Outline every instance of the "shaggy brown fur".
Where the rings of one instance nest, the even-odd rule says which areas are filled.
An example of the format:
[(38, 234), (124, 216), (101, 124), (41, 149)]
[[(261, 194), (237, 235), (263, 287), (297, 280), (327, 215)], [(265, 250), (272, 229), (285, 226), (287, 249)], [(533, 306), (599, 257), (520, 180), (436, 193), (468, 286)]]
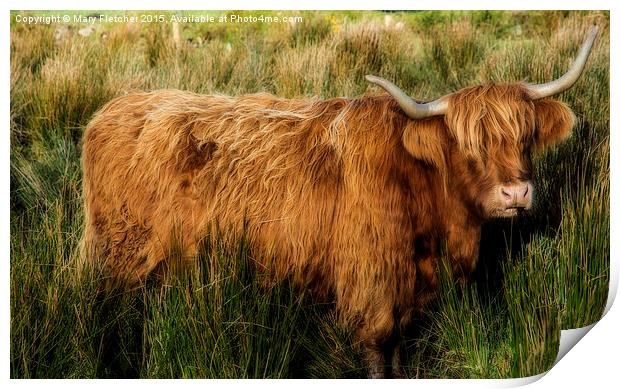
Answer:
[[(171, 90), (126, 95), (110, 102), (95, 115), (84, 135), (83, 158), (86, 225), (82, 245), (84, 257), (104, 263), (110, 277), (128, 284), (142, 283), (150, 272), (168, 258), (174, 234), (179, 234), (185, 256), (190, 259), (215, 221), (232, 242), (245, 233), (255, 256), (263, 259), (255, 268), (279, 279), (288, 278), (302, 288), (311, 288), (319, 298), (333, 298), (343, 322), (354, 327), (366, 348), (372, 376), (383, 376), (384, 344), (409, 323), (414, 311), (422, 309), (436, 288), (439, 244), (446, 243), (456, 275), (465, 278), (477, 262), (481, 223), (488, 217), (501, 214), (495, 192), (498, 184), (531, 177), (530, 150), (533, 144), (544, 146), (566, 136), (572, 125), (572, 112), (564, 105), (553, 100), (531, 101), (522, 84), (488, 85), (461, 90), (451, 95), (447, 116), (416, 121), (408, 118), (388, 95), (322, 100), (286, 100), (263, 94), (239, 97), (209, 96)], [(398, 349), (392, 362), (397, 370)]]

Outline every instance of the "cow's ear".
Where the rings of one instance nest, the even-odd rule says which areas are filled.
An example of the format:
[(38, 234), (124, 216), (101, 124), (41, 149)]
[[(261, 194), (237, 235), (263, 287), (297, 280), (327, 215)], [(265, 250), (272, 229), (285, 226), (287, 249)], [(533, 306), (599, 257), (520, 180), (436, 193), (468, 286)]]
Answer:
[(442, 172), (446, 169), (446, 148), (447, 142), (446, 138), (447, 134), (443, 120), (433, 120), (411, 121), (405, 130), (403, 136), (403, 144), (407, 151), (415, 158), (435, 167)]
[(534, 102), (535, 106), (536, 126), (534, 136), (537, 149), (542, 149), (568, 137), (575, 122), (575, 117), (571, 109), (563, 103), (550, 99), (542, 99)]

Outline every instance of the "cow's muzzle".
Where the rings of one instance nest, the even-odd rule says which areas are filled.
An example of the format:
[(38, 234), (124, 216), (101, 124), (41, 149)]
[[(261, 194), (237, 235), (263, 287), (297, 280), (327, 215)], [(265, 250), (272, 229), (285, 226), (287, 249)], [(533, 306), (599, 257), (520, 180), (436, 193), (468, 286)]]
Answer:
[(499, 190), (501, 198), (506, 210), (530, 209), (532, 204), (533, 192), (533, 187), (530, 181), (525, 181), (514, 184), (500, 185)]

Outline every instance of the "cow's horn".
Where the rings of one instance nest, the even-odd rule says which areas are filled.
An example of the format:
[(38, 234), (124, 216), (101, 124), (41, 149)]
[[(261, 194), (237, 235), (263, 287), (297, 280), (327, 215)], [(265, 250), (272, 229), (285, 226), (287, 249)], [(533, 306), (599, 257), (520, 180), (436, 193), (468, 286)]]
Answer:
[(534, 84), (527, 86), (533, 99), (539, 99), (555, 95), (569, 89), (577, 80), (580, 76), (584, 68), (592, 48), (593, 44), (598, 32), (598, 27), (593, 25), (585, 41), (582, 45), (577, 57), (567, 72), (559, 78), (553, 81), (543, 84)]
[(370, 75), (366, 75), (366, 80), (379, 86), (385, 90), (397, 101), (399, 105), (408, 116), (413, 119), (420, 119), (433, 116), (445, 115), (448, 106), (447, 99), (443, 97), (428, 103), (417, 103), (397, 86), (391, 82), (379, 77)]

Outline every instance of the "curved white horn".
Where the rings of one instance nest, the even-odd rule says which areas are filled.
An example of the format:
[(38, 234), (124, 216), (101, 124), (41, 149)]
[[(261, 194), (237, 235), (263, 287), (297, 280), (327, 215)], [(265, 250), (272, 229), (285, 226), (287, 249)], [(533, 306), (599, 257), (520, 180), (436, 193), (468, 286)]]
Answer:
[(420, 119), (433, 116), (445, 115), (448, 106), (448, 102), (445, 96), (441, 98), (428, 103), (417, 103), (396, 85), (382, 78), (370, 75), (365, 75), (366, 80), (379, 86), (385, 90), (397, 101), (399, 105), (408, 116), (413, 119)]
[(584, 68), (592, 48), (593, 44), (598, 32), (598, 27), (593, 25), (586, 39), (582, 45), (577, 57), (569, 69), (564, 75), (557, 79), (548, 83), (527, 85), (533, 99), (539, 99), (560, 93), (570, 88), (577, 80), (580, 76)]

